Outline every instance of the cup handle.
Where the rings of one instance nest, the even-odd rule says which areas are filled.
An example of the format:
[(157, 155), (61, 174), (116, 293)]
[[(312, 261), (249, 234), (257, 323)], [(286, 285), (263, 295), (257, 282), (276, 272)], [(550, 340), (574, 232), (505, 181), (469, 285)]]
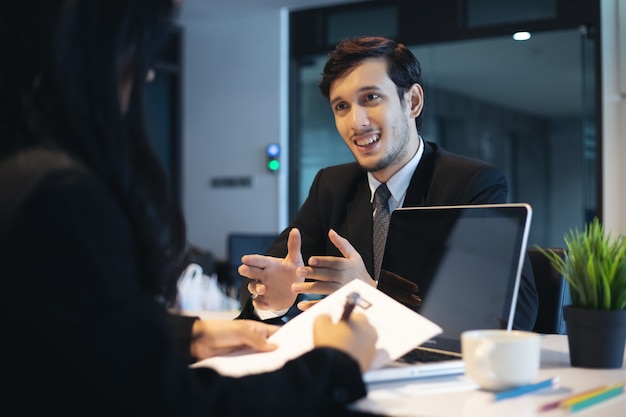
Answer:
[(492, 381), (496, 378), (496, 375), (492, 368), (490, 358), (495, 345), (492, 342), (486, 341), (479, 345), (476, 351), (477, 364), (482, 374)]

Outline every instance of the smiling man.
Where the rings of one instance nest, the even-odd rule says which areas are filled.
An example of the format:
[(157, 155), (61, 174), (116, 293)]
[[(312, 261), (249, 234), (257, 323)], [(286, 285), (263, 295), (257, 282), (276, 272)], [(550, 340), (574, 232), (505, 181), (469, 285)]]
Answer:
[[(424, 141), (420, 136), (424, 95), (419, 62), (409, 49), (394, 40), (378, 37), (360, 37), (343, 40), (331, 53), (323, 71), (320, 87), (322, 94), (329, 99), (337, 129), (357, 162), (325, 168), (317, 173), (307, 198), (293, 222), (278, 238), (264, 255), (245, 255), (238, 272), (251, 280), (244, 282), (242, 289), (252, 295), (244, 305), (240, 318), (254, 318), (281, 323), (316, 301), (302, 301), (302, 294), (328, 294), (355, 278), (361, 279), (410, 306), (410, 300), (419, 300), (419, 282), (410, 282), (396, 276), (378, 280), (377, 264), (384, 250), (374, 244), (376, 237), (373, 224), (377, 215), (375, 193), (382, 184), (388, 191), (388, 200), (382, 206), (390, 212), (399, 207), (501, 203), (507, 202), (507, 180), (501, 170), (482, 161), (447, 152), (437, 144)], [(537, 313), (537, 296), (530, 262), (525, 259), (514, 326), (521, 329), (532, 329)]]
[(423, 89), (415, 82), (398, 96), (395, 85), (387, 74), (387, 64), (384, 59), (371, 58), (365, 60), (358, 66), (332, 82), (332, 91), (330, 102), (335, 118), (336, 126), (338, 131), (362, 168), (371, 173), (379, 182), (386, 182), (415, 156), (420, 144), (419, 136), (413, 120), (422, 113), (423, 101)]

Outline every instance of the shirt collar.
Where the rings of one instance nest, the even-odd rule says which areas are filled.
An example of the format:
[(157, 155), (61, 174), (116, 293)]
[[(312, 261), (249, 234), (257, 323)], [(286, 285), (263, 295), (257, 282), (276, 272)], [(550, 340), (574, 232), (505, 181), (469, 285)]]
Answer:
[[(423, 139), (419, 135), (419, 144), (418, 149), (412, 159), (395, 174), (390, 178), (386, 184), (390, 191), (391, 195), (390, 201), (392, 207), (396, 208), (401, 206), (403, 202), (409, 185), (414, 172), (424, 152)], [(368, 172), (368, 181), (371, 193), (370, 202), (373, 202), (374, 195), (375, 191), (381, 183), (374, 177), (372, 173)]]

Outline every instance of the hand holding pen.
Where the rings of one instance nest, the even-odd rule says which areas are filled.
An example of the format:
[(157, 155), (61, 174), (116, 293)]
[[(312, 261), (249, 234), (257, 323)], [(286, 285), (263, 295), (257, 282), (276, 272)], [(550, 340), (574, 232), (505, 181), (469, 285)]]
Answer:
[(353, 311), (360, 300), (359, 294), (349, 294), (343, 306), (343, 312), (340, 319), (335, 323), (329, 314), (320, 314), (315, 320), (313, 333), (314, 343), (315, 347), (331, 347), (342, 351), (351, 356), (357, 361), (362, 372), (368, 370), (376, 354), (376, 343), (378, 336), (376, 330), (371, 324), (363, 313)]
[(352, 292), (346, 297), (346, 301), (344, 307), (343, 313), (341, 319), (343, 321), (348, 321), (353, 311), (360, 299), (360, 295), (356, 292)]

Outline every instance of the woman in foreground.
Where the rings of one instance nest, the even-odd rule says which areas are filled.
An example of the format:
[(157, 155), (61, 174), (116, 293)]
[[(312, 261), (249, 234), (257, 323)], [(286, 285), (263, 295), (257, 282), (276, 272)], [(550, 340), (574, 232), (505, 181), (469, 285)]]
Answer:
[(181, 272), (179, 263), (185, 242), (184, 223), (178, 207), (168, 198), (165, 177), (149, 145), (143, 125), (142, 88), (176, 7), (170, 0), (19, 0), (0, 4), (0, 253), (4, 293), (2, 329), (5, 351), (3, 406), (22, 415), (58, 411), (64, 415), (163, 416), (213, 415), (218, 416), (307, 415), (340, 407), (365, 395), (361, 374), (374, 359), (376, 332), (363, 316), (357, 314), (348, 322), (333, 323), (327, 315), (317, 318), (314, 331), (315, 348), (274, 372), (238, 378), (223, 377), (210, 369), (189, 369), (187, 356), (204, 357), (246, 346), (268, 351), (275, 348), (265, 339), (276, 330), (271, 326), (245, 320), (228, 322), (197, 322), (177, 327), (178, 339), (189, 341), (184, 350), (175, 341), (162, 298)]

